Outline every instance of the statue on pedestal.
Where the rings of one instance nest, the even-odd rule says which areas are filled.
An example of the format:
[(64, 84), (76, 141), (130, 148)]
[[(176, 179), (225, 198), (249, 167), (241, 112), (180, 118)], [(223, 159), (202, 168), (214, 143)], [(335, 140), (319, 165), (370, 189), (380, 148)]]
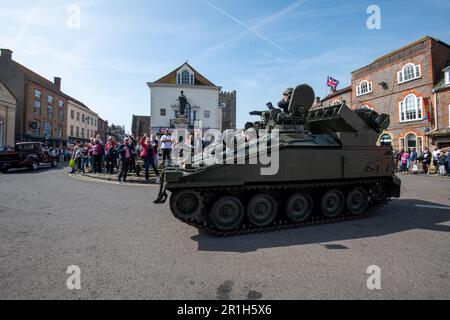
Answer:
[(177, 100), (179, 101), (179, 108), (178, 115), (182, 117), (185, 117), (186, 115), (186, 111), (187, 99), (185, 95), (184, 96), (184, 91), (181, 91), (181, 94)]

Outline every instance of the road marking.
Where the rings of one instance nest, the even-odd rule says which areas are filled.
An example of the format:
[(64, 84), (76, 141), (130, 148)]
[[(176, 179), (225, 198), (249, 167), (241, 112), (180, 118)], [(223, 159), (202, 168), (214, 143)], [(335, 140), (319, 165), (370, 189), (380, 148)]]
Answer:
[(437, 209), (446, 210), (450, 210), (450, 207), (442, 206), (425, 205), (420, 205), (416, 204), (415, 206), (421, 208), (426, 208)]
[(68, 176), (73, 179), (86, 182), (96, 183), (100, 183), (113, 185), (122, 186), (142, 187), (153, 188), (158, 188), (161, 186), (158, 184), (150, 184), (136, 183), (128, 182), (121, 185), (116, 181), (109, 180), (97, 178), (93, 178), (85, 176), (81, 176), (74, 174), (70, 174), (69, 172)]

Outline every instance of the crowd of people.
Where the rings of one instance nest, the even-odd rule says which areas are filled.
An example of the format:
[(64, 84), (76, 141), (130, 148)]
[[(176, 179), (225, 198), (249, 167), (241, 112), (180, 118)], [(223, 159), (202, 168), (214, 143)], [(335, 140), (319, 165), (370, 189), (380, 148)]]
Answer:
[(106, 143), (101, 140), (100, 135), (92, 139), (87, 143), (83, 143), (79, 140), (76, 141), (71, 154), (71, 161), (70, 165), (72, 169), (71, 173), (78, 173), (83, 174), (87, 173), (98, 174), (102, 173), (113, 174), (118, 174), (118, 182), (121, 184), (127, 181), (128, 174), (132, 172), (139, 174), (140, 170), (137, 164), (138, 160), (142, 160), (146, 183), (150, 183), (150, 168), (154, 171), (156, 178), (156, 183), (159, 183), (160, 175), (158, 170), (159, 164), (159, 159), (166, 160), (171, 160), (171, 151), (175, 142), (169, 131), (166, 131), (159, 141), (156, 137), (151, 137), (146, 134), (139, 139), (133, 135), (126, 136), (122, 141), (118, 141), (112, 136), (108, 137)]
[(439, 176), (450, 176), (450, 148), (436, 149), (432, 152), (426, 147), (421, 151), (417, 152), (416, 148), (411, 148), (403, 149), (395, 152), (395, 166), (397, 171), (405, 174), (412, 173), (417, 174), (419, 171), (419, 166), (421, 163), (423, 174), (430, 174), (429, 166), (433, 163), (434, 167), (439, 168)]

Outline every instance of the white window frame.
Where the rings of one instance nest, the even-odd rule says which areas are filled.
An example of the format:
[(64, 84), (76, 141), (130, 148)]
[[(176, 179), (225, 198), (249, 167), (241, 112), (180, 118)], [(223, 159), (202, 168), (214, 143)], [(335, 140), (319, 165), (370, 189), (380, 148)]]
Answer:
[(450, 85), (450, 71), (446, 71), (445, 74), (445, 85)]
[[(403, 100), (399, 102), (399, 122), (401, 123), (417, 121), (423, 120), (423, 98), (421, 97), (417, 97), (417, 96), (413, 94), (408, 94)], [(416, 118), (412, 119), (407, 119), (407, 112), (408, 112), (406, 103), (409, 98), (414, 98), (415, 104), (415, 106)]]
[[(357, 86), (356, 90), (357, 94), (355, 95), (360, 96), (361, 96), (372, 93), (373, 89), (372, 91), (373, 87), (372, 82), (370, 82), (367, 80), (362, 80), (358, 86)], [(364, 83), (366, 85), (367, 91), (364, 92), (362, 91)]]
[[(398, 84), (401, 84), (419, 79), (421, 78), (422, 74), (421, 65), (419, 64), (416, 65), (412, 63), (408, 63), (403, 66), (403, 67), (397, 74), (398, 79)], [(405, 79), (408, 75), (407, 71), (409, 67), (413, 67), (413, 75), (411, 78)]]
[(331, 104), (332, 106), (337, 105), (338, 105), (342, 104), (341, 100), (335, 99), (337, 100), (334, 100)]
[(449, 128), (450, 126), (450, 103), (448, 106), (448, 110), (449, 124)]

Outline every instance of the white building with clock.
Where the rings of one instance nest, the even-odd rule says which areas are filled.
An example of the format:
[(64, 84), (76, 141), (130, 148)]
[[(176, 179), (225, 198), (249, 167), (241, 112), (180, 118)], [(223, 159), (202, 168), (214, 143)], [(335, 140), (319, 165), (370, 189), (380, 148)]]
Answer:
[[(187, 99), (187, 103), (185, 113), (189, 121), (189, 125), (194, 125), (195, 121), (202, 120), (202, 125), (204, 130), (213, 129), (223, 130), (235, 127), (236, 123), (236, 92), (221, 92), (221, 87), (217, 86), (207, 79), (186, 62), (181, 66), (158, 80), (147, 83), (150, 90), (150, 113), (151, 119), (150, 134), (161, 134), (166, 129), (174, 128), (173, 122), (176, 118), (179, 107), (178, 99), (182, 90)], [(230, 95), (235, 98), (230, 100)], [(223, 119), (231, 119), (228, 122)]]

